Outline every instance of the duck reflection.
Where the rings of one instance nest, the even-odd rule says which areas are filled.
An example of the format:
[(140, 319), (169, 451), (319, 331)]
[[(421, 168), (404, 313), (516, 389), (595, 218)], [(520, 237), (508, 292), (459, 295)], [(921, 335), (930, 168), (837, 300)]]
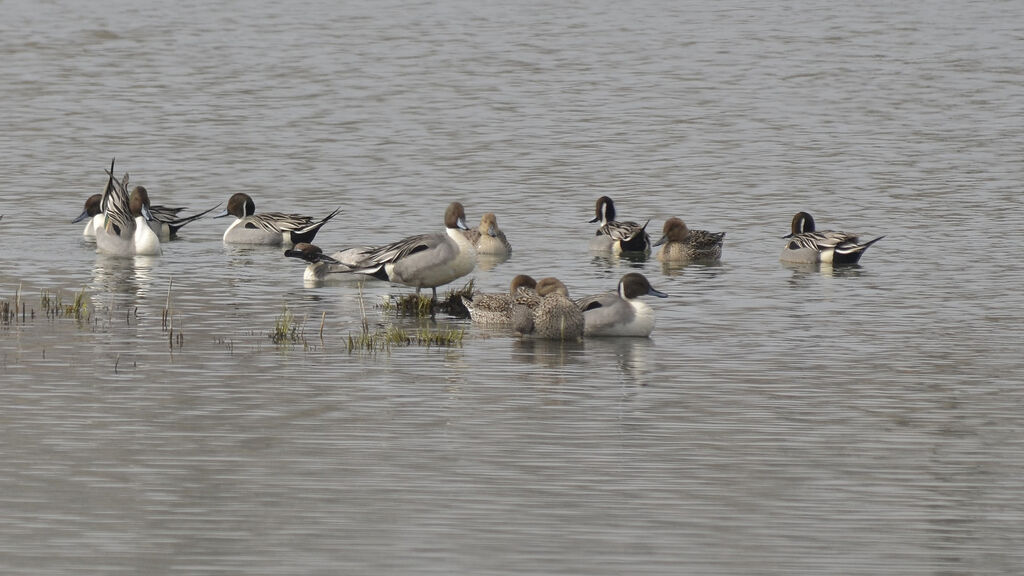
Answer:
[(510, 255), (508, 253), (504, 254), (477, 254), (477, 269), (488, 271), (505, 262), (509, 259)]
[[(595, 364), (613, 361), (617, 370), (622, 375), (623, 383), (639, 387), (652, 383), (649, 373), (653, 365), (653, 352), (655, 345), (653, 340), (649, 338), (593, 338), (586, 341), (588, 362)], [(602, 368), (603, 373), (611, 373), (610, 368)]]
[(795, 286), (801, 285), (803, 281), (817, 276), (828, 277), (858, 277), (864, 275), (864, 270), (860, 264), (853, 264), (835, 265), (827, 263), (805, 263), (779, 262), (782, 266), (791, 270), (792, 275), (789, 283)]
[(569, 365), (582, 363), (586, 360), (583, 341), (568, 341), (525, 338), (515, 340), (513, 358), (526, 362), (552, 368), (561, 368)]
[(90, 291), (95, 294), (129, 294), (141, 297), (147, 295), (151, 289), (154, 279), (153, 271), (158, 259), (150, 256), (135, 256), (130, 258), (114, 257), (98, 254), (92, 272), (92, 280), (90, 286)]
[(695, 272), (703, 276), (714, 277), (724, 272), (724, 268), (722, 262), (677, 262), (667, 261), (662, 263), (662, 271), (665, 276), (670, 277), (683, 275), (687, 268), (691, 268), (691, 272)]

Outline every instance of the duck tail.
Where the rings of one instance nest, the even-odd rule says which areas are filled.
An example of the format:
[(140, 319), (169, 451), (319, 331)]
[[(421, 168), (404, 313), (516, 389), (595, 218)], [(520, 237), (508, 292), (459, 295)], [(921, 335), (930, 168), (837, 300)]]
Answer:
[(885, 236), (881, 236), (866, 242), (857, 244), (851, 243), (847, 243), (836, 246), (834, 254), (833, 262), (837, 264), (852, 264), (858, 262), (860, 258), (867, 248)]
[(221, 204), (219, 204), (209, 209), (204, 211), (187, 217), (166, 222), (170, 232), (171, 237), (175, 236), (180, 228), (189, 223), (200, 218), (216, 209)]
[(311, 243), (315, 237), (320, 228), (340, 212), (341, 208), (339, 207), (320, 221), (309, 226), (291, 231), (292, 242), (296, 244), (304, 242)]

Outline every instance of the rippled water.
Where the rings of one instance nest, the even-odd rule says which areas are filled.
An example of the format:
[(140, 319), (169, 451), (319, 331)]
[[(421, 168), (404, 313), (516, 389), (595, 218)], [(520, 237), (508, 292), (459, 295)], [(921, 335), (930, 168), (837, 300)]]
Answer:
[[(0, 572), (30, 574), (508, 574), (1015, 574), (1024, 570), (1024, 394), (1021, 196), (1024, 149), (1024, 23), (1015, 2), (782, 4), (752, 8), (730, 3), (644, 2), (228, 3), (46, 2), (0, 1), (0, 242), (0, 297), (12, 303), (19, 290), (29, 315), (0, 329)], [(376, 354), (349, 354), (344, 344), (365, 313), (372, 326), (395, 320), (377, 308), (383, 297), (408, 290), (373, 282), (304, 287), (301, 265), (272, 250), (224, 247), (224, 219), (192, 222), (159, 258), (120, 261), (98, 256), (70, 221), (103, 185), (111, 156), (160, 203), (206, 209), (243, 190), (263, 209), (322, 214), (344, 208), (316, 239), (326, 249), (438, 230), (445, 204), (460, 199), (473, 219), (495, 211), (515, 248), (511, 260), (472, 275), (478, 290), (498, 291), (517, 273), (560, 276), (577, 296), (612, 289), (623, 272), (639, 269), (671, 298), (651, 302), (659, 322), (651, 340), (594, 340), (566, 346), (527, 342), (443, 316), (436, 324), (467, 330), (461, 348), (409, 347)], [(612, 195), (623, 218), (651, 221), (652, 231), (671, 215), (727, 235), (722, 265), (664, 269), (656, 262), (609, 261), (586, 252), (594, 200)], [(791, 217), (798, 209), (813, 212), (820, 226), (886, 236), (851, 270), (792, 269), (776, 260)], [(84, 322), (40, 316), (42, 292), (70, 300), (84, 288), (91, 316)], [(285, 306), (304, 321), (308, 346), (275, 346), (267, 336)], [(174, 333), (161, 325), (170, 289)]]

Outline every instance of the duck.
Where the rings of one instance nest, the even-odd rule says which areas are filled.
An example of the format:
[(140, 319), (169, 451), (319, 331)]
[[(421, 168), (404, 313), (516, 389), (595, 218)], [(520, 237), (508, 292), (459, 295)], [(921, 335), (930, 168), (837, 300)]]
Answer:
[(97, 251), (114, 256), (133, 256), (138, 255), (151, 256), (162, 254), (160, 240), (146, 222), (153, 217), (138, 195), (130, 196), (126, 189), (128, 177), (127, 173), (120, 182), (114, 178), (112, 164), (107, 186), (100, 203), (104, 208), (102, 225), (95, 228)]
[(90, 238), (94, 239), (96, 234), (95, 229), (102, 226), (103, 221), (101, 205), (102, 194), (93, 194), (85, 201), (84, 208), (81, 214), (70, 222), (73, 223), (78, 223), (84, 220), (89, 219), (82, 233), (85, 238)]
[(262, 245), (274, 245), (306, 243), (312, 242), (320, 228), (340, 212), (340, 207), (315, 223), (312, 217), (295, 214), (275, 212), (255, 213), (255, 203), (249, 195), (244, 193), (235, 193), (229, 199), (226, 209), (214, 218), (232, 215), (237, 219), (226, 229), (223, 238), (224, 243)]
[(691, 229), (680, 218), (672, 217), (664, 223), (662, 236), (653, 246), (664, 246), (657, 255), (658, 261), (665, 262), (718, 261), (721, 257), (723, 241), (725, 233)]
[(187, 208), (182, 207), (170, 208), (160, 205), (151, 205), (147, 189), (142, 186), (136, 186), (131, 190), (130, 198), (137, 196), (150, 212), (152, 218), (146, 222), (162, 242), (167, 242), (176, 237), (179, 230), (185, 225), (213, 211), (216, 207), (207, 210), (184, 218), (177, 218), (177, 214)]
[(649, 220), (642, 225), (632, 221), (624, 221), (620, 222), (615, 220), (616, 213), (614, 203), (609, 196), (601, 196), (597, 201), (595, 207), (595, 218), (590, 223), (600, 222), (600, 226), (589, 245), (591, 251), (611, 252), (616, 255), (625, 252), (631, 252), (648, 253), (651, 248), (651, 240), (646, 230)]
[(791, 233), (782, 237), (788, 240), (781, 253), (780, 260), (784, 262), (803, 264), (812, 264), (823, 263), (841, 265), (858, 263), (865, 250), (885, 236), (881, 236), (866, 242), (861, 242), (858, 236), (850, 233), (828, 230), (816, 231), (813, 217), (808, 212), (797, 212), (791, 222)]
[(577, 304), (582, 311), (585, 323), (584, 336), (608, 336), (649, 337), (655, 326), (654, 311), (645, 303), (637, 299), (641, 296), (648, 295), (666, 299), (668, 295), (653, 288), (647, 278), (641, 274), (636, 272), (624, 275), (619, 282), (617, 292), (592, 296), (579, 300)]
[(489, 212), (482, 215), (478, 228), (465, 231), (464, 233), (474, 245), (478, 255), (483, 255), (499, 257), (507, 257), (511, 251), (511, 246), (504, 233), (498, 226), (496, 215)]
[(421, 288), (432, 288), (432, 300), (436, 301), (436, 288), (468, 274), (476, 267), (476, 249), (462, 231), (466, 230), (464, 206), (458, 202), (451, 202), (446, 209), (444, 219), (446, 228), (445, 232), (412, 236), (371, 250), (352, 272), (372, 276), (382, 280), (414, 287), (419, 295)]
[(300, 259), (308, 263), (303, 276), (305, 281), (321, 281), (333, 274), (352, 271), (365, 257), (373, 249), (369, 247), (363, 247), (351, 248), (328, 255), (317, 245), (309, 243), (299, 243), (284, 251), (284, 256)]
[(516, 306), (513, 317), (513, 328), (519, 335), (548, 340), (573, 341), (581, 339), (584, 333), (585, 322), (583, 313), (576, 303), (569, 299), (569, 293), (564, 283), (553, 277), (546, 277), (537, 282), (536, 293), (540, 300), (532, 310), (526, 306)]
[[(103, 212), (104, 207), (103, 205), (105, 197), (109, 194), (110, 188), (113, 184), (113, 172), (116, 158), (113, 158), (109, 169), (104, 169), (108, 177), (107, 183), (102, 194), (94, 194), (86, 199), (82, 213), (70, 222), (77, 223), (88, 218), (89, 219), (83, 231), (83, 238), (95, 240), (96, 230), (103, 227), (105, 219)], [(122, 177), (121, 184), (126, 187), (130, 175), (126, 173)]]
[(540, 301), (536, 293), (537, 281), (529, 275), (519, 274), (514, 277), (510, 283), (509, 291), (501, 293), (478, 293), (469, 298), (462, 298), (469, 313), (472, 322), (483, 325), (494, 326), (509, 325), (512, 321), (513, 306), (517, 305), (534, 306)]

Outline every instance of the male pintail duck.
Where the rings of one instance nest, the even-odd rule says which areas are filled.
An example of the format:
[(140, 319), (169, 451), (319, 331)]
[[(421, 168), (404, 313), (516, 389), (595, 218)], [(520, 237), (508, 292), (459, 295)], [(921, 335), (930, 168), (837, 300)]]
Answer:
[(227, 208), (215, 218), (232, 215), (237, 218), (224, 233), (223, 240), (226, 243), (272, 245), (307, 243), (312, 242), (320, 228), (341, 211), (339, 207), (320, 221), (314, 222), (311, 217), (295, 214), (288, 214), (277, 212), (255, 213), (255, 205), (251, 197), (244, 193), (236, 193), (229, 198)]
[(813, 217), (808, 212), (797, 212), (791, 223), (791, 233), (783, 237), (789, 240), (781, 252), (780, 260), (785, 262), (807, 264), (825, 263), (841, 265), (857, 263), (867, 248), (885, 236), (861, 243), (857, 235), (848, 233), (828, 230), (816, 232)]
[[(95, 194), (89, 197), (85, 202), (83, 212), (71, 222), (77, 223), (88, 218), (89, 219), (83, 231), (83, 236), (89, 239), (95, 239), (96, 230), (104, 226), (105, 218), (103, 214), (105, 198), (110, 194), (110, 189), (114, 184), (113, 175), (113, 171), (116, 159), (114, 158), (111, 163), (110, 169), (104, 169), (108, 177), (103, 194)], [(129, 175), (125, 173), (121, 182), (126, 188)]]
[(524, 306), (517, 307), (513, 320), (513, 329), (519, 334), (536, 338), (552, 340), (579, 340), (584, 334), (584, 317), (582, 311), (569, 297), (568, 290), (562, 282), (555, 278), (548, 277), (537, 282), (536, 292), (541, 301), (531, 310)]
[(353, 272), (370, 275), (383, 280), (415, 287), (417, 292), (426, 287), (432, 288), (432, 296), (436, 301), (436, 287), (450, 282), (471, 272), (476, 265), (476, 250), (462, 231), (468, 229), (465, 223), (465, 213), (462, 204), (453, 201), (445, 211), (446, 232), (412, 236), (372, 250)]
[(367, 247), (350, 248), (327, 256), (320, 247), (310, 243), (299, 243), (284, 252), (284, 256), (301, 259), (308, 263), (304, 273), (304, 281), (318, 281), (326, 279), (332, 274), (352, 271), (366, 256), (373, 248)]
[(83, 231), (83, 236), (87, 238), (95, 238), (95, 227), (102, 226), (103, 222), (101, 204), (102, 194), (94, 194), (85, 201), (84, 209), (80, 215), (70, 222), (77, 223), (88, 218), (88, 221)]
[(157, 255), (161, 254), (160, 240), (146, 222), (152, 217), (138, 195), (131, 197), (127, 191), (127, 174), (120, 182), (113, 178), (113, 163), (107, 187), (101, 200), (103, 208), (103, 225), (95, 228), (97, 251), (114, 256)]
[(485, 213), (482, 217), (478, 228), (465, 231), (464, 233), (474, 245), (479, 255), (500, 256), (508, 256), (512, 248), (504, 233), (499, 227), (494, 213)]
[(187, 208), (182, 207), (170, 208), (159, 205), (151, 205), (147, 189), (142, 186), (134, 186), (130, 198), (137, 195), (149, 211), (153, 219), (146, 221), (162, 242), (167, 242), (176, 237), (178, 230), (185, 225), (213, 211), (215, 207), (188, 217), (178, 218), (177, 214)]
[(659, 246), (664, 245), (657, 257), (660, 262), (667, 262), (716, 261), (720, 259), (725, 232), (714, 233), (703, 230), (694, 230), (687, 227), (683, 220), (673, 217), (666, 221), (663, 228), (663, 235), (653, 246)]
[(497, 326), (511, 324), (513, 307), (517, 303), (528, 306), (540, 303), (536, 293), (537, 281), (527, 275), (521, 274), (514, 277), (510, 284), (509, 291), (505, 293), (481, 293), (475, 294), (470, 298), (463, 298), (463, 302), (469, 312), (472, 321), (479, 324)]
[(577, 304), (583, 312), (585, 323), (584, 335), (589, 336), (619, 336), (648, 337), (654, 329), (655, 321), (653, 310), (646, 304), (636, 299), (641, 296), (648, 295), (664, 298), (668, 295), (655, 289), (643, 275), (638, 273), (630, 273), (623, 276), (619, 283), (617, 292), (588, 297), (580, 300)]
[(591, 251), (610, 251), (616, 254), (624, 252), (648, 252), (652, 246), (649, 235), (646, 231), (646, 227), (649, 222), (645, 222), (642, 226), (635, 222), (629, 221), (620, 222), (615, 220), (616, 213), (612, 199), (606, 196), (602, 196), (597, 200), (595, 208), (595, 218), (590, 223), (600, 222), (601, 224), (589, 246)]

